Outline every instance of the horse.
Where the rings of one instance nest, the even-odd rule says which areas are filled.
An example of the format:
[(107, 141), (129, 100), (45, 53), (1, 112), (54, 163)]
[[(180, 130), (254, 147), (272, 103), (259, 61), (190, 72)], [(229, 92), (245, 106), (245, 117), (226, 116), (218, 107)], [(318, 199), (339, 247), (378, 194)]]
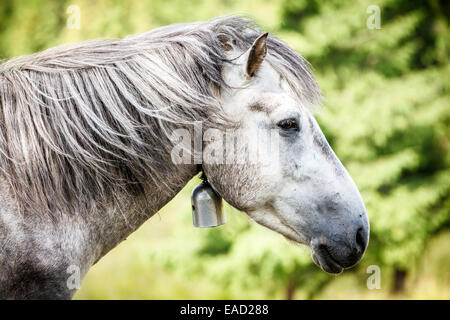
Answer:
[[(239, 16), (225, 16), (206, 21), (165, 26), (140, 34), (118, 39), (103, 39), (54, 47), (41, 52), (4, 61), (0, 65), (0, 297), (4, 299), (71, 299), (78, 288), (68, 285), (69, 270), (75, 268), (82, 279), (93, 265), (169, 202), (190, 180), (202, 171), (215, 191), (232, 206), (246, 213), (249, 218), (297, 243), (310, 246), (313, 261), (326, 272), (335, 274), (355, 265), (362, 257), (368, 245), (369, 221), (362, 198), (354, 182), (329, 145), (314, 117), (314, 106), (321, 106), (322, 94), (306, 60), (277, 37), (262, 32), (254, 20)], [(173, 162), (174, 131), (182, 127), (191, 133), (194, 123), (222, 132), (233, 130), (243, 136), (250, 136), (257, 130), (278, 132), (278, 158), (271, 157), (268, 151), (261, 155), (271, 161), (249, 163), (245, 160), (228, 163), (210, 161), (199, 164), (193, 161)], [(234, 153), (240, 158), (250, 151), (248, 147)]]

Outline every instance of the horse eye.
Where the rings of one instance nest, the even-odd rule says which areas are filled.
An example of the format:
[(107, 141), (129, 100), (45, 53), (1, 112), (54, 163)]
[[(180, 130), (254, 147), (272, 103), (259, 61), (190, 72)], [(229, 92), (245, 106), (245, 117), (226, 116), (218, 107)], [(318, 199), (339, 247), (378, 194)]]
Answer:
[(293, 119), (287, 119), (280, 121), (277, 125), (277, 126), (286, 131), (297, 131), (299, 130), (299, 126), (297, 122), (297, 120), (292, 118)]

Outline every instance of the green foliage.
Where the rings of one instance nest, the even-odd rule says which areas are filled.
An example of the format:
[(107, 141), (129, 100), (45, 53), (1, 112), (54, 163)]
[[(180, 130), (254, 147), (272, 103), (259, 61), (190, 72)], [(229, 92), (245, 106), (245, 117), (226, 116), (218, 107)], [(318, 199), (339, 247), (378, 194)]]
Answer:
[[(279, 0), (196, 0), (188, 3), (180, 0), (89, 1), (1, 0), (0, 5), (0, 59), (34, 52), (59, 44), (101, 37), (120, 37), (170, 23), (202, 20), (225, 14), (245, 14), (255, 17), (267, 30), (275, 33), (300, 52), (311, 62), (326, 100), (325, 107), (316, 116), (331, 145), (354, 179), (363, 196), (371, 222), (371, 238), (367, 253), (360, 265), (338, 278), (324, 273), (312, 263), (308, 249), (287, 242), (280, 236), (249, 221), (245, 215), (227, 206), (229, 223), (221, 227), (208, 230), (191, 228), (189, 192), (198, 180), (192, 181), (182, 193), (162, 210), (162, 222), (155, 216), (133, 241), (124, 245), (128, 251), (113, 262), (107, 258), (93, 269), (96, 278), (83, 285), (105, 288), (112, 280), (117, 289), (107, 292), (100, 289), (88, 297), (171, 298), (173, 293), (178, 298), (284, 298), (292, 288), (299, 288), (296, 297), (312, 298), (323, 293), (327, 298), (327, 288), (335, 283), (365, 283), (367, 266), (373, 263), (381, 267), (384, 281), (392, 284), (396, 269), (413, 274), (419, 260), (426, 252), (427, 243), (434, 235), (450, 226), (450, 3), (446, 1), (370, 0), (357, 1)], [(77, 4), (81, 10), (81, 29), (66, 29), (67, 6)], [(381, 29), (369, 29), (365, 23), (371, 14), (366, 11), (370, 5), (378, 5), (381, 11)], [(138, 280), (133, 278), (151, 269), (153, 273)], [(132, 280), (120, 276), (128, 272), (133, 274)], [(164, 229), (161, 224), (170, 225), (171, 229)], [(172, 283), (173, 291), (169, 290), (167, 283)]]
[(25, 1), (1, 0), (0, 5), (0, 59), (20, 55), (27, 54), (45, 49), (59, 34), (65, 23), (64, 11), (66, 7), (65, 1), (41, 1), (37, 0)]

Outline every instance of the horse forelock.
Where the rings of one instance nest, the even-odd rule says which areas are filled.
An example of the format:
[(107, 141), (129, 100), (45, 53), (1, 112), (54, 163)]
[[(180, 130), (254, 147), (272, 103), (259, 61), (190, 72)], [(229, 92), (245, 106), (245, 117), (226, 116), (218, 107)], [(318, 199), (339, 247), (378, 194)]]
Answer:
[[(172, 25), (155, 29), (143, 34), (122, 39), (95, 40), (74, 45), (55, 47), (39, 53), (9, 60), (0, 65), (0, 172), (9, 184), (19, 205), (35, 212), (80, 212), (89, 211), (105, 202), (114, 203), (118, 193), (142, 193), (144, 184), (150, 179), (169, 188), (172, 181), (164, 182), (166, 170), (175, 170), (175, 165), (166, 161), (172, 147), (170, 136), (174, 128), (201, 121), (204, 127), (227, 123), (216, 91), (227, 86), (222, 76), (222, 65), (229, 62), (224, 49), (224, 38), (242, 50), (247, 50), (260, 33), (251, 19), (233, 16), (220, 18), (205, 22)], [(316, 105), (320, 99), (320, 92), (305, 60), (276, 37), (269, 37), (267, 60), (299, 96), (304, 101)]]

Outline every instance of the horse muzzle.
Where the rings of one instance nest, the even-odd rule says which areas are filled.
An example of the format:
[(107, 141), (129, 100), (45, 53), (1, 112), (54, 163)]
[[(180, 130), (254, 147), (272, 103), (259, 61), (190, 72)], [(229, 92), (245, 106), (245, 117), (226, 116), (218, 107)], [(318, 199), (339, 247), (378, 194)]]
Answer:
[(310, 244), (312, 259), (320, 268), (326, 272), (336, 274), (342, 272), (344, 269), (352, 267), (360, 261), (367, 247), (369, 235), (369, 229), (367, 225), (362, 223), (356, 227), (354, 231), (350, 233), (351, 236), (345, 239), (322, 235), (312, 239)]

